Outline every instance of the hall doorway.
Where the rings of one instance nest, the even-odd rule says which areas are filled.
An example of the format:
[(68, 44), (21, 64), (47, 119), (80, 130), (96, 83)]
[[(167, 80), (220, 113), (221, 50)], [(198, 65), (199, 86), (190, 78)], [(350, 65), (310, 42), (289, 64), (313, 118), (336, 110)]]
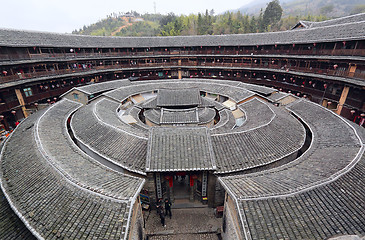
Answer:
[(174, 200), (179, 199), (190, 199), (191, 195), (191, 189), (189, 181), (191, 176), (191, 173), (190, 175), (184, 172), (176, 172), (173, 178), (173, 185), (172, 192)]
[(156, 178), (156, 191), (157, 199), (170, 199), (171, 202), (176, 203), (172, 205), (176, 207), (181, 206), (191, 207), (196, 206), (207, 205), (207, 181), (208, 171), (187, 171), (185, 172), (173, 172), (157, 173), (155, 174)]

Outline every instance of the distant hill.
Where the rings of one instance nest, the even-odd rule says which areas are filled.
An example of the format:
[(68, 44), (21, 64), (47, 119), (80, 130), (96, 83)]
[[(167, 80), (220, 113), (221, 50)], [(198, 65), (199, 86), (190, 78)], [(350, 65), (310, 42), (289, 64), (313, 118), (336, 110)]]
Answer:
[(75, 30), (71, 33), (76, 34), (86, 35), (105, 36), (154, 36), (158, 33), (158, 29), (159, 25), (158, 22), (162, 17), (162, 15), (156, 14), (151, 15), (149, 14), (145, 14), (142, 16), (136, 12), (131, 13), (113, 13), (109, 15), (104, 19), (100, 20), (99, 21), (88, 26), (84, 26), (78, 30)]
[[(283, 15), (278, 16), (277, 20), (266, 23), (264, 21), (265, 15), (264, 11), (267, 5), (270, 0), (258, 0), (240, 8), (240, 11), (229, 11), (219, 14), (214, 14), (214, 11), (207, 11), (204, 13), (185, 15), (175, 15), (174, 13), (164, 14), (140, 14), (136, 12), (128, 13), (113, 13), (95, 23), (72, 32), (74, 34), (106, 36), (166, 36), (189, 35), (211, 35), (251, 33), (271, 31), (282, 31), (291, 29), (300, 20), (315, 21), (321, 21), (333, 18), (350, 15), (353, 13), (365, 12), (365, 5), (361, 3), (365, 0), (282, 0)], [(260, 9), (263, 9), (263, 14), (260, 14)]]
[[(356, 13), (365, 12), (365, 4), (364, 0), (281, 0), (280, 3), (283, 9), (283, 17), (290, 16), (322, 15), (332, 18), (345, 16)], [(258, 15), (261, 9), (265, 9), (267, 4), (271, 0), (257, 0), (241, 7), (236, 10), (247, 14), (254, 15)]]

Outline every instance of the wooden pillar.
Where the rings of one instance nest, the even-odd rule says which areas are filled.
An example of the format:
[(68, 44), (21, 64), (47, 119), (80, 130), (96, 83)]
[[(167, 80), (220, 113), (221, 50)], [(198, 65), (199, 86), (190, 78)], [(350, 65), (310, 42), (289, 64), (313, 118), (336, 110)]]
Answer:
[(15, 89), (15, 92), (18, 100), (21, 106), (22, 111), (25, 118), (27, 118), (29, 114), (28, 114), (26, 110), (25, 103), (23, 96), (20, 89)]
[[(182, 72), (180, 67), (178, 70), (178, 79), (182, 79)], [(178, 66), (181, 66), (182, 61), (180, 58), (178, 61)]]
[(357, 66), (356, 64), (351, 64), (349, 67), (349, 72), (348, 76), (350, 77), (354, 77), (354, 74), (356, 70)]
[(356, 41), (356, 43), (352, 53), (353, 56), (356, 51), (358, 44), (359, 41)]
[(327, 107), (328, 103), (328, 100), (324, 99), (323, 98), (322, 105), (323, 107)]
[(336, 113), (340, 115), (342, 111), (343, 106), (346, 101), (349, 91), (349, 87), (348, 86), (344, 86), (339, 102), (336, 112)]

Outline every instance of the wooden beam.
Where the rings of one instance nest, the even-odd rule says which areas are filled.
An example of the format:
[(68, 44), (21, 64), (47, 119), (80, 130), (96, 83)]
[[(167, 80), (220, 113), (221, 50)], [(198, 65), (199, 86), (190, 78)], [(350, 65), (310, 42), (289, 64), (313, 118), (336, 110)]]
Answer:
[(341, 115), (342, 110), (343, 106), (346, 101), (349, 91), (349, 87), (348, 86), (344, 86), (339, 102), (336, 112), (339, 115)]
[(20, 89), (15, 89), (15, 92), (18, 100), (21, 106), (24, 117), (27, 118), (29, 114), (28, 113), (26, 110), (25, 105), (25, 101), (22, 94)]

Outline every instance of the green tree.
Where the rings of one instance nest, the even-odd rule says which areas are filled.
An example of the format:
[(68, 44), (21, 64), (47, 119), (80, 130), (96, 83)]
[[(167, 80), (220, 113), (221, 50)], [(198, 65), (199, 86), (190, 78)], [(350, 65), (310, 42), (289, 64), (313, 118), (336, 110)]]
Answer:
[(280, 5), (278, 0), (274, 0), (270, 2), (264, 12), (263, 17), (263, 27), (266, 31), (270, 24), (271, 25), (278, 23), (280, 21), (283, 11)]

